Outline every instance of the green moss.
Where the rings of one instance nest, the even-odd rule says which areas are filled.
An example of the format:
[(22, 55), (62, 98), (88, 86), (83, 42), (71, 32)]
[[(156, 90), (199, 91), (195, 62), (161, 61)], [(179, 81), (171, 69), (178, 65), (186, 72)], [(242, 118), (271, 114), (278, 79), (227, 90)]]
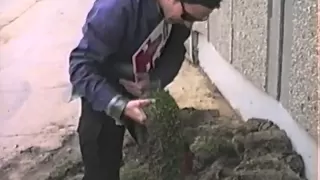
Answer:
[(162, 180), (173, 179), (178, 179), (181, 175), (180, 168), (182, 164), (183, 160), (184, 149), (185, 141), (183, 137), (183, 127), (182, 120), (178, 118), (179, 108), (173, 97), (166, 91), (156, 91), (151, 93), (151, 98), (156, 99), (155, 103), (146, 109), (149, 120), (147, 127), (149, 134), (149, 141), (148, 152), (150, 156), (150, 165), (149, 169), (153, 176), (158, 177)]
[(133, 163), (128, 163), (121, 169), (120, 178), (122, 180), (152, 180), (148, 171), (150, 170), (146, 164), (141, 166), (139, 166)]
[(231, 140), (227, 138), (222, 137), (210, 136), (198, 136), (195, 141), (190, 147), (192, 152), (199, 153), (208, 153), (212, 155), (214, 157), (218, 157), (224, 155), (232, 156), (236, 156), (237, 155), (234, 148), (234, 145), (233, 145)]
[(54, 168), (54, 169), (50, 174), (48, 178), (45, 179), (48, 180), (59, 180), (64, 179), (69, 176), (72, 175), (77, 174), (80, 170), (82, 168), (82, 164), (81, 162), (67, 161), (63, 161), (61, 164), (55, 167)]

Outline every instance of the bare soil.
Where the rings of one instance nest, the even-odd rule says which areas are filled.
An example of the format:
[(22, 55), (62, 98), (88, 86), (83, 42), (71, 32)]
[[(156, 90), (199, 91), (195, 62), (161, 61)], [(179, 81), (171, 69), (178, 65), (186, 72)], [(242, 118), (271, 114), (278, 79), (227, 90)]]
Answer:
[[(185, 133), (192, 138), (190, 149), (193, 154), (192, 162), (192, 173), (187, 177), (192, 180), (238, 180), (242, 179), (249, 180), (261, 180), (265, 179), (280, 180), (296, 180), (303, 179), (304, 166), (301, 157), (292, 150), (290, 141), (284, 132), (275, 125), (269, 121), (257, 119), (253, 119), (245, 123), (239, 118), (219, 92), (198, 69), (185, 62), (182, 69), (176, 79), (168, 88), (171, 94), (175, 99), (182, 110), (180, 116), (184, 118), (189, 125), (189, 132)], [(46, 150), (45, 148), (31, 147), (18, 152), (14, 158), (0, 164), (0, 180), (80, 180), (83, 173), (83, 169), (78, 145), (77, 134), (72, 130), (67, 130), (63, 136), (64, 140), (59, 148)], [(136, 175), (144, 172), (147, 168), (144, 164), (143, 159), (144, 157), (139, 153), (139, 149), (127, 133), (124, 144), (124, 165), (121, 172), (123, 180), (129, 179), (133, 180)], [(153, 179), (149, 176), (139, 177), (139, 180), (148, 179)]]

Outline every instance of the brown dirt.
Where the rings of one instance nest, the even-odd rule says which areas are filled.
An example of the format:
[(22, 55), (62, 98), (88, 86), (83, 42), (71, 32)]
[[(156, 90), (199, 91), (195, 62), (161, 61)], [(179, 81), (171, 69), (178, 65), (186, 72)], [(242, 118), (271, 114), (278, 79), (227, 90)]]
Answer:
[[(189, 177), (192, 180), (212, 180), (217, 179), (234, 180), (243, 179), (250, 180), (271, 179), (275, 180), (286, 179), (290, 180), (301, 179), (299, 175), (303, 176), (303, 164), (300, 156), (293, 152), (290, 142), (283, 131), (279, 130), (276, 126), (267, 121), (256, 119), (244, 124), (233, 111), (228, 104), (215, 88), (210, 84), (205, 76), (196, 68), (186, 62), (175, 81), (169, 86), (169, 90), (181, 108), (187, 108), (181, 111), (180, 117), (185, 118), (189, 125), (186, 129), (185, 133), (191, 140), (191, 144), (190, 148), (194, 155), (193, 164), (193, 175)], [(76, 134), (72, 131), (68, 131), (60, 148), (47, 150), (42, 148), (32, 147), (18, 153), (16, 157), (4, 163), (0, 164), (0, 180), (80, 180), (83, 172)], [(126, 134), (124, 145), (124, 159), (125, 163), (122, 169), (122, 176), (126, 171), (125, 176), (142, 173), (143, 175), (149, 168), (143, 165), (142, 161), (144, 157), (139, 154), (139, 150), (130, 137)], [(134, 176), (126, 179), (134, 180)], [(146, 178), (140, 178), (139, 180), (148, 179)], [(139, 165), (139, 168), (133, 168)]]

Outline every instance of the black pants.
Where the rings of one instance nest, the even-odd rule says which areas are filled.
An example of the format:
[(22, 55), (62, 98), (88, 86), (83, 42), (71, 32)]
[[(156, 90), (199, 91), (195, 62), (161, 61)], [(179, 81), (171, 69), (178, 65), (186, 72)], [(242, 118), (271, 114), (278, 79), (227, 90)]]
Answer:
[[(80, 119), (78, 129), (81, 153), (85, 169), (85, 174), (83, 180), (119, 180), (119, 174), (120, 166), (122, 158), (122, 150), (125, 127), (116, 125), (114, 120), (103, 112), (94, 111), (89, 103), (82, 99), (82, 107)], [(132, 123), (127, 123), (127, 127), (132, 136), (134, 135), (133, 128), (133, 120)]]

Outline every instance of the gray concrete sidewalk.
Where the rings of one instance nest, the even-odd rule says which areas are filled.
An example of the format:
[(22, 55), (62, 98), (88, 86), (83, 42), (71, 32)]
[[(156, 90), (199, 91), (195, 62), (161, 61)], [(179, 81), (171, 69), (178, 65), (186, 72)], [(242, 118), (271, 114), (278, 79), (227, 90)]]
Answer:
[(0, 2), (0, 96), (0, 159), (13, 152), (18, 151), (34, 144), (54, 147), (59, 144), (61, 135), (66, 127), (74, 129), (77, 121), (78, 113), (78, 102), (66, 103), (69, 91), (68, 76), (68, 55), (70, 51), (76, 44), (81, 34), (81, 27), (88, 10), (91, 6), (93, 0), (30, 0), (10, 1), (6, 0)]

